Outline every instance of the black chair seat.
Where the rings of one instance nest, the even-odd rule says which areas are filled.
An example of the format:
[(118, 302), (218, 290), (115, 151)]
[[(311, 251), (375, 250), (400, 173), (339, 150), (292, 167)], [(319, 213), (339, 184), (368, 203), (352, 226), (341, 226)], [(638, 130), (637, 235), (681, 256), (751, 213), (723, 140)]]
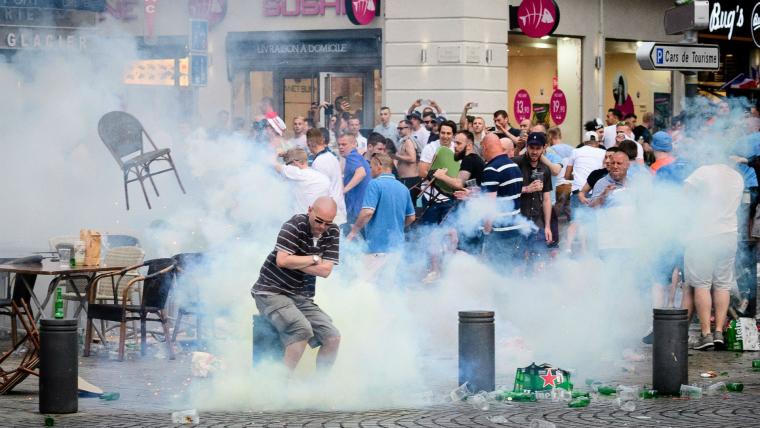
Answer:
[(150, 152), (148, 152), (143, 154), (127, 160), (123, 164), (123, 169), (128, 169), (135, 166), (140, 165), (146, 164), (159, 157), (168, 154), (171, 150), (167, 148), (165, 148)]
[[(122, 304), (91, 304), (88, 308), (88, 318), (108, 320), (109, 321), (121, 321), (124, 312)], [(139, 320), (139, 315), (142, 310), (139, 305), (127, 305), (125, 317), (127, 318), (134, 317)], [(146, 313), (156, 313), (161, 309), (156, 307), (145, 307), (144, 309)]]

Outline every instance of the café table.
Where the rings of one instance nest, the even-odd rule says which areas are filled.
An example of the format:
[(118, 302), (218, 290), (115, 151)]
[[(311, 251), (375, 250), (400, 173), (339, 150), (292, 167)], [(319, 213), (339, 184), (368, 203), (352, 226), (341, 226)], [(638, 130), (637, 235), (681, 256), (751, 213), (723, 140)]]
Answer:
[[(34, 317), (35, 321), (44, 316), (44, 310), (52, 296), (54, 295), (57, 284), (62, 282), (71, 281), (72, 285), (74, 279), (86, 279), (88, 283), (85, 293), (88, 290), (94, 277), (99, 273), (118, 271), (127, 267), (125, 266), (106, 266), (102, 265), (90, 266), (73, 266), (63, 265), (58, 261), (54, 261), (50, 259), (42, 259), (41, 263), (13, 264), (8, 262), (0, 264), (0, 272), (13, 273), (21, 275), (22, 283), (29, 293), (32, 301), (38, 310), (38, 314)], [(50, 284), (43, 302), (41, 304), (33, 290), (33, 284), (28, 284), (27, 275), (45, 275), (54, 276), (55, 278)], [(75, 286), (74, 289), (81, 301), (83, 298)]]

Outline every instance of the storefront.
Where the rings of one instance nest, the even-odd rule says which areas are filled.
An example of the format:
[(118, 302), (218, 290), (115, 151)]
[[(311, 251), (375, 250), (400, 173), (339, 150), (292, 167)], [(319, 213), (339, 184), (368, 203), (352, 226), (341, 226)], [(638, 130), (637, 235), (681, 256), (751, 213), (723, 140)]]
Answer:
[(339, 96), (347, 98), (351, 106), (350, 113), (358, 115), (366, 127), (372, 127), (382, 99), (381, 62), (382, 41), (380, 29), (359, 29), (351, 31), (325, 30), (262, 32), (229, 32), (226, 39), (226, 47), (229, 79), (232, 83), (232, 115), (252, 120), (260, 114), (256, 106), (263, 97), (274, 98), (274, 107), (287, 122), (298, 116), (306, 117), (312, 103), (326, 102), (332, 105)]

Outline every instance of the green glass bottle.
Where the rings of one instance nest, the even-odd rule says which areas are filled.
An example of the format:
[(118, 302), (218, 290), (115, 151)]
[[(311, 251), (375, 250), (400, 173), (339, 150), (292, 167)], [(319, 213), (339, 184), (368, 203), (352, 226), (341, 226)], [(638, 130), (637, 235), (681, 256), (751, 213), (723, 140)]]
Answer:
[(640, 398), (647, 399), (653, 399), (658, 397), (658, 393), (657, 390), (649, 389), (651, 390), (642, 390), (639, 395), (640, 395)]
[(616, 388), (606, 385), (602, 385), (598, 387), (597, 392), (602, 395), (611, 395), (616, 393)]
[(502, 396), (502, 401), (528, 402), (536, 401), (536, 397), (533, 393), (519, 392), (504, 392)]
[(757, 360), (752, 360), (752, 368), (760, 368), (760, 359), (755, 359)]
[(572, 397), (573, 399), (581, 397), (590, 397), (590, 393), (585, 391), (572, 391)]
[(62, 287), (58, 286), (56, 290), (55, 302), (54, 307), (54, 315), (55, 319), (64, 319), (64, 309), (62, 291)]
[(590, 403), (590, 398), (586, 397), (579, 397), (572, 400), (572, 401), (568, 403), (568, 407), (573, 408), (578, 408), (587, 407)]
[(744, 387), (743, 383), (737, 382), (732, 382), (730, 383), (726, 383), (726, 389), (730, 392), (742, 392)]
[(523, 392), (525, 389), (525, 370), (522, 368), (518, 368), (516, 371), (515, 380), (513, 390), (515, 392)]

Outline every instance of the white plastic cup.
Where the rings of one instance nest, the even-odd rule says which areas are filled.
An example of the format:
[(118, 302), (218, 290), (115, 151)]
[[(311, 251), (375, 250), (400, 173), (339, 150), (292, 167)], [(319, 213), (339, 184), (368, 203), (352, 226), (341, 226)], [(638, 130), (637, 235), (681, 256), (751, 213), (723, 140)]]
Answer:
[(69, 248), (59, 248), (58, 250), (58, 254), (60, 263), (60, 267), (70, 267), (71, 249)]

